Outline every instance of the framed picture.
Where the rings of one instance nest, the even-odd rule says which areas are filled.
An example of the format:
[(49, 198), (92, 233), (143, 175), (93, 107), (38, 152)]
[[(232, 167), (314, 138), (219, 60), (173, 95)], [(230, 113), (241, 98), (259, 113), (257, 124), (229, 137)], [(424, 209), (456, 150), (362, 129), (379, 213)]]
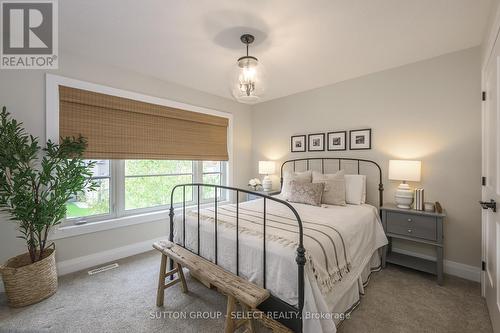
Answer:
[(312, 152), (315, 151), (324, 151), (325, 149), (325, 134), (323, 133), (319, 133), (315, 134), (309, 134), (308, 137), (308, 151)]
[(350, 136), (350, 150), (364, 150), (371, 149), (371, 129), (363, 129), (359, 130), (352, 130), (349, 132)]
[(336, 132), (331, 132), (327, 133), (327, 150), (330, 151), (337, 151), (346, 150), (347, 146), (346, 145), (346, 138), (347, 132), (345, 131), (340, 131)]
[(299, 135), (295, 136), (292, 136), (291, 139), (291, 152), (306, 152), (306, 135)]

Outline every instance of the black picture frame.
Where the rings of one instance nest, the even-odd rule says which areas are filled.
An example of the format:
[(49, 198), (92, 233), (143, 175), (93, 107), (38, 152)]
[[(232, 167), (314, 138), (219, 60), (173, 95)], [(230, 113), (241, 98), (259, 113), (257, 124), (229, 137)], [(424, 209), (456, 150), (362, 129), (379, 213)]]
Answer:
[[(307, 144), (306, 139), (306, 135), (293, 135), (295, 136), (291, 136), (291, 141), (290, 145), (292, 154), (294, 152), (306, 152), (307, 150), (306, 146)], [(296, 145), (294, 145), (294, 139), (296, 138), (300, 138), (302, 139), (302, 143), (301, 147), (296, 147)]]
[[(368, 150), (372, 148), (372, 134), (371, 129), (359, 129), (357, 130), (350, 130), (349, 133), (349, 149), (352, 150)], [(359, 139), (357, 138), (363, 136), (364, 138), (363, 143), (359, 142), (355, 142), (353, 144), (353, 135), (357, 135), (359, 136), (355, 138), (354, 142)]]
[[(308, 151), (310, 152), (314, 152), (325, 151), (325, 133), (315, 133), (313, 134), (308, 134)], [(316, 148), (316, 145), (310, 140), (314, 140), (316, 139), (320, 139), (320, 148)]]
[[(327, 151), (343, 151), (347, 150), (347, 131), (335, 131), (333, 132), (328, 132), (327, 135)], [(330, 137), (336, 135), (336, 134), (340, 134), (343, 135), (343, 148), (339, 148), (332, 145), (331, 146), (331, 142)]]

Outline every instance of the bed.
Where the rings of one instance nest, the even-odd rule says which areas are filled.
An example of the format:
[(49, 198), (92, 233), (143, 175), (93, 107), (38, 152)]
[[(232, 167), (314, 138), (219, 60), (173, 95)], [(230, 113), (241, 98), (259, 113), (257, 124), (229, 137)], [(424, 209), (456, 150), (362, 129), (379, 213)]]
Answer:
[[(329, 205), (315, 206), (286, 202), (278, 195), (272, 197), (242, 189), (216, 185), (200, 184), (183, 184), (176, 187), (182, 194), (181, 205), (173, 206), (175, 188), (172, 193), (172, 204), (170, 212), (170, 240), (209, 260), (231, 272), (271, 291), (271, 297), (258, 307), (296, 332), (335, 332), (338, 324), (357, 306), (371, 272), (380, 268), (379, 249), (388, 243), (380, 222), (378, 208), (369, 204), (339, 206)], [(307, 170), (315, 166), (323, 173), (333, 160), (339, 169), (344, 168), (343, 163), (354, 163), (354, 169), (359, 175), (363, 164), (374, 166), (378, 176), (378, 193), (379, 205), (383, 199), (383, 186), (381, 182), (381, 170), (375, 162), (361, 159), (319, 158), (288, 160), (281, 167), (282, 184), (284, 168), (288, 166), (295, 171), (299, 166)], [(186, 188), (191, 188), (196, 197), (200, 197), (200, 191), (204, 186), (213, 187), (215, 191), (225, 191), (225, 197), (231, 200), (219, 202), (220, 198), (209, 204), (198, 203), (194, 208), (186, 206)], [(249, 193), (256, 194), (260, 199), (240, 203), (242, 196)]]

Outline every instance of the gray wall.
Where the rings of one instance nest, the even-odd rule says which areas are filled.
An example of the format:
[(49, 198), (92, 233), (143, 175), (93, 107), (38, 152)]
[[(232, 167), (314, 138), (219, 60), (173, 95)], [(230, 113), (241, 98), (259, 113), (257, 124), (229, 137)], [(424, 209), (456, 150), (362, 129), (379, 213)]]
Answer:
[[(245, 186), (248, 179), (257, 175), (257, 161), (261, 159), (282, 160), (292, 156), (289, 152), (290, 135), (369, 127), (373, 128), (373, 150), (361, 152), (294, 154), (293, 157), (305, 156), (342, 155), (363, 156), (378, 161), (387, 176), (387, 161), (392, 158), (422, 159), (423, 165), (423, 178), (420, 185), (425, 188), (427, 201), (439, 200), (447, 210), (449, 216), (445, 225), (445, 257), (450, 260), (479, 267), (480, 255), (480, 210), (476, 202), (480, 199), (480, 100), (480, 53), (478, 47), (295, 95), (250, 107), (235, 102), (110, 66), (96, 63), (67, 54), (61, 54), (60, 69), (56, 74), (233, 113), (235, 122), (234, 153), (236, 185)], [(27, 130), (43, 140), (45, 136), (45, 88), (44, 71), (2, 71), (0, 77), (0, 105), (6, 105), (16, 118), (24, 122)], [(57, 241), (58, 260), (70, 259), (155, 238), (166, 233), (165, 223), (148, 223), (69, 238)], [(15, 238), (16, 234), (15, 226), (0, 215), (0, 262), (25, 250), (23, 242)], [(391, 201), (397, 183), (385, 179), (386, 201)]]
[[(86, 59), (82, 59), (64, 52), (60, 57), (60, 70), (50, 72), (68, 77), (173, 100), (190, 104), (232, 113), (234, 117), (234, 158), (235, 184), (244, 186), (250, 177), (251, 151), (251, 118), (250, 107), (222, 98), (177, 85), (168, 83), (108, 65), (98, 64)], [(3, 70), (0, 74), (0, 105), (5, 105), (15, 118), (24, 123), (27, 131), (45, 141), (45, 71), (35, 70)], [(166, 222), (143, 224), (63, 239), (56, 242), (57, 248), (57, 260), (64, 260), (86, 255), (159, 237), (166, 232)], [(4, 262), (8, 258), (24, 251), (24, 242), (16, 238), (17, 234), (14, 224), (8, 221), (5, 215), (0, 217), (0, 262)]]
[[(380, 163), (384, 174), (385, 196), (386, 201), (392, 201), (397, 182), (387, 180), (388, 159), (418, 159), (422, 161), (422, 182), (418, 185), (424, 188), (427, 201), (440, 201), (448, 214), (445, 225), (445, 259), (473, 266), (480, 266), (481, 244), (481, 232), (480, 209), (477, 202), (480, 198), (481, 154), (480, 48), (473, 48), (321, 88), (256, 105), (253, 109), (253, 163), (255, 176), (257, 160), (266, 159), (281, 160), (306, 156), (352, 156), (370, 158)], [(357, 128), (372, 128), (373, 150), (367, 151), (349, 152), (301, 153), (290, 154), (290, 135), (353, 129)], [(403, 244), (396, 245), (410, 250), (414, 249)], [(432, 255), (429, 248), (418, 249)], [(275, 175), (275, 187), (278, 180)]]

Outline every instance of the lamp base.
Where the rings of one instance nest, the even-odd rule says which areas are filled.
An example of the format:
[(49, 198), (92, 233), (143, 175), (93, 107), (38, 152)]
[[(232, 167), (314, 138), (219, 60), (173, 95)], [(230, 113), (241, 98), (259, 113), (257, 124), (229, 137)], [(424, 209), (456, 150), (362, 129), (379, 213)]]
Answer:
[(398, 187), (395, 194), (395, 202), (398, 208), (406, 209), (410, 209), (414, 199), (414, 195), (413, 191), (409, 186), (409, 185), (405, 183), (401, 183)]
[(262, 181), (263, 190), (267, 192), (272, 190), (272, 181), (270, 177), (266, 175)]

